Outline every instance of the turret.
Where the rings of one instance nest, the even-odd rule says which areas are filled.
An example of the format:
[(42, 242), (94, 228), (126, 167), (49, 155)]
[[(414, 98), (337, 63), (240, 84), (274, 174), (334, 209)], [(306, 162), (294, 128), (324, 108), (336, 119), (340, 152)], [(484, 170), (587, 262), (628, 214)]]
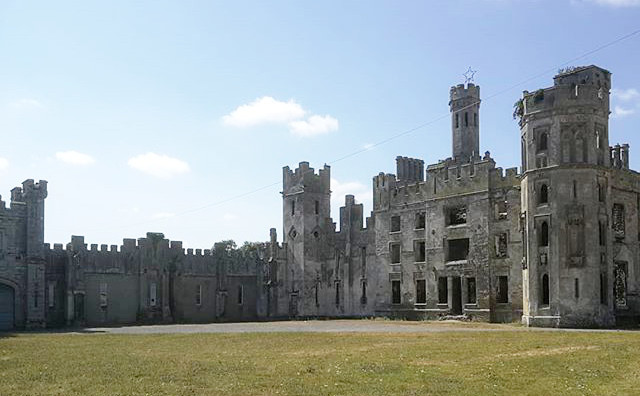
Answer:
[(480, 93), (480, 87), (472, 83), (468, 83), (467, 85), (461, 84), (450, 88), (450, 107), (452, 127), (452, 153), (454, 161), (465, 163), (479, 158), (479, 121)]
[(47, 196), (47, 181), (41, 180), (36, 184), (33, 179), (28, 179), (22, 183), (22, 188), (18, 187), (11, 190), (11, 196), (12, 204), (21, 204), (26, 205), (26, 252), (28, 257), (32, 259), (44, 259), (44, 201)]

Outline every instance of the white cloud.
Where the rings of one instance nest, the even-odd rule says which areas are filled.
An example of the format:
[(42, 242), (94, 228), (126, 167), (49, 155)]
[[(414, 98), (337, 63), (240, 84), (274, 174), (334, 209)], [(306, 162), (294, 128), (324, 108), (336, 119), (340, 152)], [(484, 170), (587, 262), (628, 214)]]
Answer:
[(223, 215), (223, 219), (227, 221), (230, 221), (235, 220), (239, 217), (236, 215), (231, 213), (227, 213)]
[(65, 163), (73, 165), (90, 165), (94, 163), (95, 159), (89, 155), (81, 153), (76, 151), (70, 150), (71, 151), (57, 152), (55, 156), (57, 159)]
[(0, 172), (7, 170), (9, 167), (9, 162), (7, 159), (0, 157)]
[(629, 101), (636, 99), (640, 99), (640, 92), (634, 88), (630, 88), (630, 89), (623, 90), (619, 89), (612, 89), (611, 93), (613, 98), (622, 101), (626, 102)]
[(248, 104), (242, 105), (237, 108), (229, 114), (222, 117), (222, 123), (225, 125), (240, 128), (244, 128), (270, 124), (275, 125), (286, 125), (292, 134), (303, 137), (309, 137), (328, 133), (339, 129), (339, 125), (338, 120), (329, 115), (322, 116), (311, 114), (307, 117), (308, 112), (299, 104), (292, 100), (286, 102), (280, 101), (268, 96), (264, 96)]
[(264, 96), (248, 104), (240, 106), (229, 114), (222, 117), (222, 120), (225, 125), (242, 128), (266, 124), (282, 124), (305, 117), (306, 111), (298, 104), (292, 100), (285, 102), (280, 101), (268, 96)]
[(618, 118), (628, 116), (635, 113), (635, 109), (630, 109), (624, 108), (620, 106), (615, 106), (614, 109), (613, 113), (613, 117)]
[(601, 5), (615, 7), (631, 7), (640, 6), (640, 0), (587, 0), (590, 2), (595, 3)]
[(149, 152), (150, 153), (143, 154), (130, 158), (128, 162), (129, 166), (137, 170), (159, 178), (167, 179), (177, 175), (189, 172), (190, 168), (187, 163), (179, 159), (160, 154)]
[(160, 213), (156, 213), (151, 216), (152, 219), (164, 219), (171, 218), (175, 216), (175, 213), (169, 212), (158, 212)]
[(9, 106), (15, 110), (21, 111), (32, 110), (37, 110), (45, 108), (42, 103), (35, 99), (29, 98), (25, 98), (14, 101)]
[(290, 131), (294, 134), (299, 136), (306, 137), (329, 133), (330, 132), (338, 130), (339, 126), (338, 120), (328, 115), (323, 116), (313, 115), (306, 120), (294, 121), (289, 123)]

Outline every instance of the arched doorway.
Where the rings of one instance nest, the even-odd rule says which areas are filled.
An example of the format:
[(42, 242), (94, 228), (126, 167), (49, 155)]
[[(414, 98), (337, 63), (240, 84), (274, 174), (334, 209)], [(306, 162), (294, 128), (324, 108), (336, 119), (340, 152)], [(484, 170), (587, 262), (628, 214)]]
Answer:
[(5, 330), (12, 330), (14, 327), (14, 321), (15, 293), (13, 288), (7, 285), (0, 283), (0, 331)]

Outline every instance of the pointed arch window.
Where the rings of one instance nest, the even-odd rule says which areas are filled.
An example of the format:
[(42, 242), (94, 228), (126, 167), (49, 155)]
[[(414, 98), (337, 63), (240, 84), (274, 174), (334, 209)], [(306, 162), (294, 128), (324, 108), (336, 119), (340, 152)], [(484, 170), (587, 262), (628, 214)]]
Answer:
[(539, 246), (544, 247), (548, 247), (549, 245), (549, 232), (548, 223), (545, 221), (541, 223), (540, 228)]
[(544, 274), (542, 278), (542, 305), (549, 305), (550, 298), (549, 287), (549, 278), (548, 274)]
[(540, 188), (539, 195), (538, 203), (541, 204), (547, 204), (548, 202), (548, 187), (546, 184), (542, 184)]

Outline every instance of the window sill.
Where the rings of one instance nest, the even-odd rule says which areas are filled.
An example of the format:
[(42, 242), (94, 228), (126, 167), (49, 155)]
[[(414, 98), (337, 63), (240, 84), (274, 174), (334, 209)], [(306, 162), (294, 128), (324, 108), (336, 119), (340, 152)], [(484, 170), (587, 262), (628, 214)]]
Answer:
[(390, 231), (389, 234), (399, 234), (402, 232), (399, 230), (397, 231)]
[(449, 266), (450, 265), (461, 265), (466, 264), (468, 263), (468, 259), (463, 259), (465, 260), (454, 260), (445, 262), (445, 265)]
[(449, 309), (449, 307), (447, 303), (438, 303), (437, 306), (438, 309)]
[(467, 227), (467, 223), (462, 223), (460, 224), (453, 224), (447, 225), (447, 228), (462, 228)]

